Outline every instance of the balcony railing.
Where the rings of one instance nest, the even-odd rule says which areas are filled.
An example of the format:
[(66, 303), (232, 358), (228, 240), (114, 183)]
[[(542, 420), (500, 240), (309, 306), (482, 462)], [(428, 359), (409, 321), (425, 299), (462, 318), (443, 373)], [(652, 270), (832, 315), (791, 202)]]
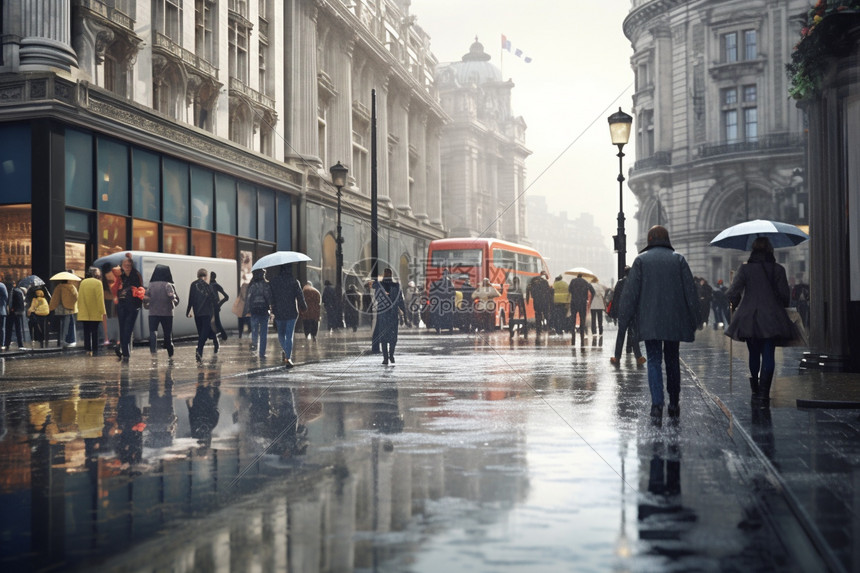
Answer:
[(251, 88), (236, 78), (230, 76), (229, 81), (229, 89), (232, 91), (243, 95), (254, 102), (269, 109), (274, 110), (275, 108), (275, 100), (272, 98), (262, 93)]
[(155, 32), (155, 47), (159, 48), (181, 60), (183, 62), (195, 68), (201, 72), (213, 78), (217, 77), (217, 68), (202, 58), (192, 52), (181, 47), (168, 37), (159, 32)]
[(770, 152), (782, 149), (794, 149), (802, 147), (804, 143), (804, 138), (800, 135), (785, 133), (766, 135), (753, 141), (747, 141), (731, 143), (717, 144), (707, 144), (699, 146), (698, 153), (700, 158), (706, 158), (739, 153), (751, 153)]
[(657, 152), (650, 156), (636, 161), (633, 167), (634, 171), (647, 169), (651, 169), (659, 167), (667, 166), (671, 164), (671, 152)]
[(134, 16), (135, 12), (133, 3), (129, 0), (109, 0), (105, 1), (95, 0), (75, 0), (74, 4), (88, 10), (117, 25), (130, 31), (134, 31)]

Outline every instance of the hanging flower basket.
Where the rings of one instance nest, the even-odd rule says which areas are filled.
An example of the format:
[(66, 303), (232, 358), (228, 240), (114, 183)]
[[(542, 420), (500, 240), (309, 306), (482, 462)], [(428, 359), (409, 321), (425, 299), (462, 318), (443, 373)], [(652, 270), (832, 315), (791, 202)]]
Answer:
[(820, 92), (822, 80), (829, 58), (846, 56), (854, 43), (847, 41), (846, 33), (849, 29), (860, 25), (860, 0), (819, 0), (815, 6), (808, 11), (806, 23), (802, 29), (800, 41), (796, 44), (791, 56), (791, 63), (786, 65), (790, 82), (789, 93), (794, 99), (805, 100), (814, 97)]

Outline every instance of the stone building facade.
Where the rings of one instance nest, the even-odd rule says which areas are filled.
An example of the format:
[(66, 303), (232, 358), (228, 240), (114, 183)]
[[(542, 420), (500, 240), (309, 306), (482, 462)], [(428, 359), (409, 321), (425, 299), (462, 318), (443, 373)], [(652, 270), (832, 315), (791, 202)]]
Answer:
[(511, 80), (503, 80), (500, 70), (490, 62), (491, 57), (477, 38), (461, 61), (438, 66), (436, 83), (443, 108), (451, 120), (444, 128), (441, 148), (443, 185), (443, 217), (451, 237), (495, 237), (518, 243), (527, 242), (525, 187), (525, 160), (531, 153), (525, 146), (526, 125), (522, 117), (514, 115), (511, 106), (511, 94), (514, 84)]
[[(728, 282), (731, 272), (748, 257), (746, 253), (710, 247), (709, 242), (725, 227), (750, 219), (773, 219), (800, 225), (808, 225), (808, 194), (806, 182), (804, 114), (789, 101), (785, 68), (801, 27), (800, 16), (809, 8), (807, 0), (691, 0), (634, 0), (622, 28), (634, 47), (631, 62), (635, 75), (633, 106), (636, 160), (629, 173), (629, 185), (639, 202), (637, 249), (644, 247), (648, 228), (660, 222), (669, 228), (674, 247), (688, 258), (693, 272), (714, 284), (718, 278)], [(790, 281), (808, 281), (808, 245), (777, 251), (777, 260), (786, 266)]]
[(22, 219), (32, 220), (33, 236), (25, 239), (8, 231), (0, 240), (16, 253), (14, 266), (0, 267), (0, 273), (49, 274), (68, 267), (67, 260), (88, 262), (115, 250), (136, 249), (231, 258), (255, 258), (274, 250), (304, 250), (314, 259), (307, 269), (310, 279), (334, 278), (335, 191), (327, 168), (338, 161), (350, 168), (350, 183), (343, 191), (344, 267), (357, 275), (367, 270), (370, 238), (370, 90), (377, 92), (380, 258), (405, 277), (414, 274), (430, 240), (443, 235), (439, 139), (445, 116), (432, 83), (435, 66), (427, 35), (415, 25), (406, 0), (368, 0), (321, 2), (313, 0), (37, 0), (3, 1), (0, 40), (0, 125), (0, 220), (17, 222), (3, 227), (18, 230)]

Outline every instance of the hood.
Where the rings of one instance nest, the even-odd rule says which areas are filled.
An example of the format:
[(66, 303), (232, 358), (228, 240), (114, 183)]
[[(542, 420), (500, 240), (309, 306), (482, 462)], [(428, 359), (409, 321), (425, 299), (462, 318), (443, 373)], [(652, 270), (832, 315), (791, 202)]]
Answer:
[(169, 266), (161, 264), (157, 264), (154, 269), (149, 282), (166, 282), (173, 283), (172, 275)]

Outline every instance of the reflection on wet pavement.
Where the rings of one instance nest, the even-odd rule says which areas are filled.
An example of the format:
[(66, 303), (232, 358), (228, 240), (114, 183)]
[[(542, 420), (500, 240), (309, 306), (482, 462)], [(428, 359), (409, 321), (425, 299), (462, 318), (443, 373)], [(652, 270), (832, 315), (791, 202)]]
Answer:
[[(152, 570), (436, 571), (441, 570), (702, 570), (793, 569), (792, 549), (784, 543), (791, 512), (777, 515), (761, 496), (779, 497), (760, 475), (754, 455), (728, 433), (726, 421), (687, 376), (683, 380), (681, 425), (659, 429), (649, 425), (646, 372), (626, 356), (620, 369), (611, 366), (598, 336), (572, 348), (566, 338), (544, 336), (539, 342), (511, 341), (502, 333), (491, 337), (402, 335), (396, 367), (381, 367), (379, 357), (361, 354), (367, 342), (345, 336), (299, 344), (297, 368), (289, 371), (257, 363), (240, 343), (224, 344), (219, 358), (198, 366), (180, 359), (171, 364), (135, 354), (127, 365), (74, 357), (59, 376), (60, 358), (7, 363), (7, 389), (2, 396), (0, 553), (4, 570), (139, 570), (142, 563)], [(764, 452), (776, 448), (765, 418), (756, 413), (753, 437)]]

